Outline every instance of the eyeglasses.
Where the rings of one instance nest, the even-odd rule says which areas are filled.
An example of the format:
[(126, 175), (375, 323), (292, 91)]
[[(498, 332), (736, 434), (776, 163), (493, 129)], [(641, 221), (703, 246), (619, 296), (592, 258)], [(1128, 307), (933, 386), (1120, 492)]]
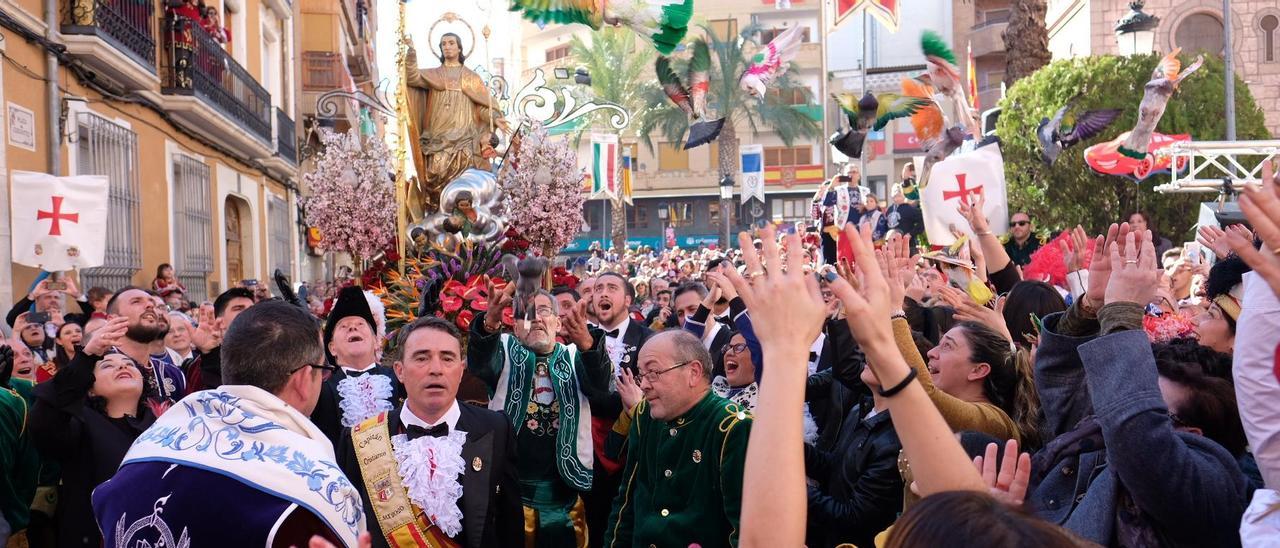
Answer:
[(338, 366), (325, 363), (327, 364), (304, 364), (288, 372), (290, 375), (306, 367), (311, 367), (320, 370), (322, 373), (322, 381), (327, 380), (338, 370)]
[(737, 354), (744, 352), (748, 347), (746, 343), (738, 343), (736, 344), (728, 344), (724, 347), (723, 352), (724, 355)]
[(689, 364), (694, 360), (689, 361), (683, 362), (662, 370), (646, 372), (641, 374), (642, 379), (648, 380), (651, 383), (656, 383), (661, 375)]
[(542, 318), (548, 318), (554, 316), (555, 314), (554, 310), (550, 307), (544, 307), (539, 307), (535, 309), (536, 316)]
[(1009, 223), (1010, 227), (1023, 226), (1029, 225), (1031, 221), (1012, 221)]
[(1175, 413), (1171, 411), (1168, 411), (1167, 414), (1171, 420), (1175, 427), (1190, 427), (1192, 426)]

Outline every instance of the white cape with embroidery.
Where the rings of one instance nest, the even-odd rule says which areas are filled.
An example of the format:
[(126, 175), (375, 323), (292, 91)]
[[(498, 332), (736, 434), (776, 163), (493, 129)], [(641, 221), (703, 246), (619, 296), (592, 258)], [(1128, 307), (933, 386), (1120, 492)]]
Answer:
[(272, 394), (252, 386), (226, 385), (216, 389), (193, 393), (175, 404), (135, 441), (123, 461), (122, 466), (134, 462), (172, 462), (219, 473), (290, 500), (320, 518), (349, 546), (356, 546), (359, 533), (366, 530), (362, 501), (359, 493), (337, 465), (332, 445), (309, 419)]

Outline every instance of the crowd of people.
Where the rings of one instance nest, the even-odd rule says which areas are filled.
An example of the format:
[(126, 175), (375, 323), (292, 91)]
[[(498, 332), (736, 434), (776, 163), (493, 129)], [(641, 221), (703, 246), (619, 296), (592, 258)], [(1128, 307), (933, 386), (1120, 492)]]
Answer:
[[(1199, 227), (1198, 246), (1171, 247), (1138, 212), (1095, 235), (1078, 226), (1049, 242), (1036, 239), (1029, 215), (1013, 214), (1007, 241), (995, 236), (978, 199), (960, 208), (973, 238), (959, 249), (925, 251), (899, 209), (858, 208), (826, 187), (813, 201), (827, 221), (810, 233), (744, 232), (733, 250), (599, 250), (558, 267), (544, 290), (523, 291), (514, 283), (489, 287), (487, 311), (461, 324), (428, 313), (389, 333), (381, 300), (354, 284), (301, 284), (273, 297), (266, 284), (247, 279), (205, 303), (193, 304), (171, 266), (161, 264), (150, 287), (80, 288), (72, 277), (43, 276), (5, 317), (13, 332), (0, 352), (1, 537), (18, 536), (33, 546), (703, 546), (1267, 546), (1280, 540), (1280, 195), (1270, 170), (1239, 199), (1248, 224)], [(1063, 272), (1039, 264), (1048, 251), (1057, 251)], [(911, 205), (909, 177), (894, 205)]]

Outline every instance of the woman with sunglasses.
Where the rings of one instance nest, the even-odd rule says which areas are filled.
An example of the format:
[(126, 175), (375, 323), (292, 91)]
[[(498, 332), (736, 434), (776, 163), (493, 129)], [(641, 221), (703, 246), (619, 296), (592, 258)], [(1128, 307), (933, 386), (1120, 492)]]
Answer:
[(113, 476), (134, 440), (156, 420), (156, 414), (143, 402), (144, 380), (138, 365), (127, 355), (115, 349), (115, 345), (124, 337), (128, 327), (128, 318), (116, 317), (94, 333), (87, 344), (48, 382), (37, 387), (29, 425), (32, 440), (44, 458), (57, 461), (61, 465), (62, 475), (55, 518), (59, 547), (99, 546), (102, 542), (91, 504), (91, 495), (95, 487)]

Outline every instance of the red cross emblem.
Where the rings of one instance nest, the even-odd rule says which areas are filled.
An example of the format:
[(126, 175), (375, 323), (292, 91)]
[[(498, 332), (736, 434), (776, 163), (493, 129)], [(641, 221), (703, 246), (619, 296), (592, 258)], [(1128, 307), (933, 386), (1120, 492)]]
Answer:
[(37, 220), (52, 219), (49, 236), (61, 236), (61, 231), (60, 223), (65, 220), (69, 222), (78, 223), (79, 213), (62, 213), (62, 206), (64, 196), (52, 196), (52, 211), (39, 210), (37, 213)]
[(981, 184), (971, 188), (966, 186), (966, 174), (956, 174), (958, 189), (953, 191), (943, 191), (943, 197), (944, 201), (956, 198), (966, 197), (973, 194), (981, 194), (983, 186)]

